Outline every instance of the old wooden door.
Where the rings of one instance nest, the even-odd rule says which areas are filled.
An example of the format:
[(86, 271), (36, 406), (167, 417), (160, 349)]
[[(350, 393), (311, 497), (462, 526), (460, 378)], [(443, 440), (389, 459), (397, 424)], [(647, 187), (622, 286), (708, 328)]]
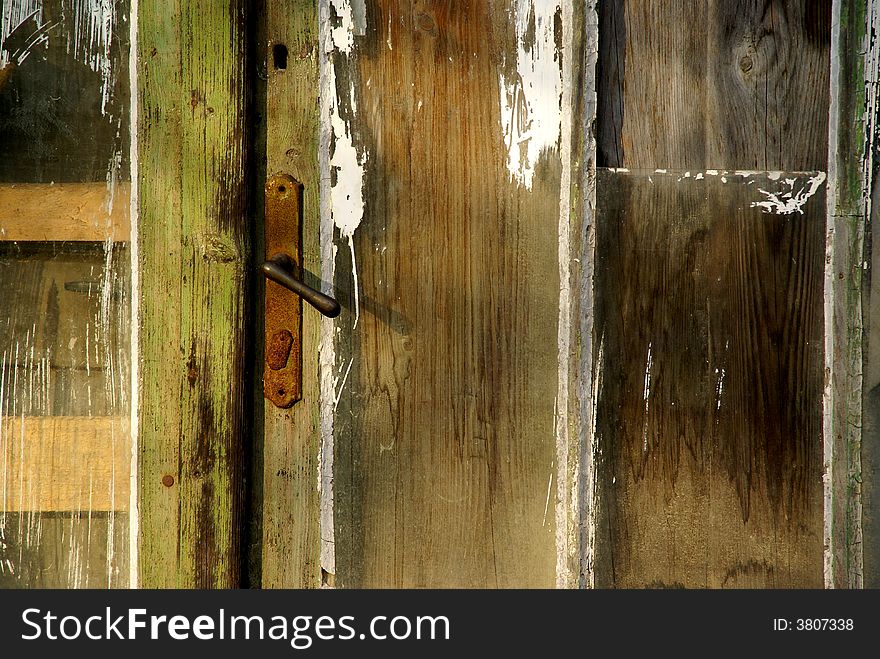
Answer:
[[(94, 0), (3, 0), (0, 27), (0, 351), (0, 584), (21, 586), (312, 587), (852, 586), (862, 584), (862, 487), (875, 496), (860, 470), (863, 236), (871, 148), (864, 107), (866, 3), (834, 2), (643, 2), (364, 0), (139, 0), (137, 6)], [(264, 396), (267, 285), (258, 269), (275, 237), (266, 234), (267, 183), (282, 177), (301, 198), (301, 264), (305, 283), (339, 299), (343, 314), (330, 320), (306, 305), (290, 329), (300, 398), (280, 408)]]
[(305, 270), (341, 301), (344, 311), (336, 321), (322, 320), (308, 307), (304, 313), (303, 401), (284, 411), (259, 397), (265, 427), (258, 482), (262, 503), (261, 551), (250, 564), (262, 566), (261, 584), (354, 587), (539, 587), (578, 583), (575, 452), (569, 445), (569, 374), (572, 370), (572, 303), (569, 298), (573, 177), (572, 120), (580, 102), (572, 85), (584, 17), (569, 4), (525, 1), (483, 2), (379, 2), (267, 3), (259, 49), (266, 67), (265, 120), (266, 176), (283, 172), (304, 183)]
[(305, 367), (305, 401), (284, 413), (263, 402), (262, 526), (261, 583), (354, 586), (525, 586), (786, 587), (859, 582), (853, 417), (859, 407), (857, 315), (846, 282), (861, 277), (859, 212), (839, 191), (862, 176), (835, 169), (863, 147), (841, 133), (840, 122), (852, 122), (860, 88), (840, 71), (853, 65), (841, 43), (863, 35), (861, 6), (825, 2), (639, 3), (338, 1), (320, 2), (318, 18), (300, 3), (269, 3), (259, 46), (266, 76), (265, 175), (286, 172), (305, 184), (307, 268), (346, 308), (336, 322), (307, 317), (304, 355), (321, 355)]

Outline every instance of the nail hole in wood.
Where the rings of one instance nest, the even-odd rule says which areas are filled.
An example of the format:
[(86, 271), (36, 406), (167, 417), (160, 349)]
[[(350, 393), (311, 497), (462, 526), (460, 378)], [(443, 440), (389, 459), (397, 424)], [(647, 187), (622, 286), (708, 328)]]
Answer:
[(273, 47), (273, 63), (275, 70), (285, 70), (287, 67), (288, 52), (287, 47), (283, 44), (275, 44)]

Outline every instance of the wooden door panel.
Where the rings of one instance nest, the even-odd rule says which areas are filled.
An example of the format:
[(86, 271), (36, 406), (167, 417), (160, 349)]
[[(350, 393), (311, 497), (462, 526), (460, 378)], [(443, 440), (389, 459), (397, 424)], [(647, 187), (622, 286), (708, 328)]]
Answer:
[(600, 518), (597, 524), (597, 585), (621, 587), (821, 587), (823, 582), (823, 534), (822, 433), (825, 200), (823, 172), (785, 177), (775, 174), (716, 172), (620, 172), (598, 171), (596, 318), (598, 362), (597, 438)]
[[(468, 587), (553, 586), (556, 566), (556, 484), (555, 403), (559, 374), (557, 320), (559, 313), (559, 227), (564, 154), (560, 153), (562, 9), (539, 2), (463, 3), (386, 1), (367, 4), (364, 24), (351, 14), (352, 50), (334, 63), (339, 120), (346, 121), (363, 170), (362, 217), (349, 216), (351, 205), (330, 187), (334, 223), (335, 287), (347, 310), (334, 329), (333, 403), (336, 583), (343, 586)], [(338, 185), (358, 171), (333, 169), (343, 159), (338, 150), (329, 163)], [(345, 136), (334, 132), (335, 149), (342, 150)]]

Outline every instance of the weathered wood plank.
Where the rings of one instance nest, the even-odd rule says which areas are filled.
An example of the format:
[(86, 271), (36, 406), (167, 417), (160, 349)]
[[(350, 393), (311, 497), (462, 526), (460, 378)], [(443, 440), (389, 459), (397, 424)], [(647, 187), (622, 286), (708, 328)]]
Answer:
[[(868, 212), (875, 213), (870, 200), (875, 188), (878, 91), (877, 6), (864, 0), (838, 0), (833, 11), (829, 145), (828, 249), (825, 286), (826, 306), (825, 460), (826, 464), (826, 583), (827, 587), (880, 587), (880, 526), (877, 514), (880, 492), (876, 475), (880, 469), (878, 454), (880, 401), (877, 396), (880, 373), (876, 341), (871, 331), (876, 324), (877, 302), (871, 283), (876, 256), (872, 257), (865, 241)], [(863, 335), (863, 324), (868, 323), (867, 341)]]
[(601, 506), (597, 527), (596, 584), (617, 587), (821, 587), (823, 582), (822, 471), (823, 289), (825, 234), (824, 173), (786, 177), (760, 174), (633, 174), (600, 170), (598, 184), (596, 307), (597, 401), (597, 474)]
[[(321, 586), (318, 469), (320, 440), (318, 356), (322, 318), (312, 307), (304, 306), (302, 325), (302, 399), (284, 411), (263, 398), (262, 382), (255, 382), (255, 416), (262, 418), (257, 444), (255, 504), (261, 523), (253, 543), (259, 554), (252, 561), (252, 581), (266, 588), (313, 588)], [(259, 12), (261, 19), (258, 57), (268, 76), (260, 103), (265, 109), (264, 139), (266, 158), (259, 180), (283, 171), (303, 184), (303, 271), (307, 284), (321, 288), (314, 275), (321, 271), (319, 193), (318, 20), (316, 3), (310, 0), (287, 0), (266, 3)], [(262, 230), (256, 229), (255, 254), (263, 254)], [(261, 298), (253, 314), (257, 322), (262, 323), (263, 303)], [(255, 349), (258, 361), (263, 353), (262, 343)], [(257, 328), (257, 336), (263, 337), (262, 327)]]
[(36, 512), (69, 511), (92, 512), (129, 510), (130, 420), (126, 417), (47, 417), (5, 417), (0, 422), (0, 442), (2, 469), (0, 473), (0, 510), (6, 513), (22, 511)]
[[(556, 443), (554, 402), (558, 386), (559, 226), (562, 160), (559, 153), (559, 46), (563, 41), (562, 8), (527, 2), (478, 3), (382, 1), (368, 4), (363, 37), (358, 36), (358, 15), (351, 16), (354, 53), (334, 59), (339, 122), (350, 122), (352, 137), (365, 154), (363, 219), (348, 213), (355, 205), (334, 197), (333, 220), (336, 226), (336, 291), (347, 309), (337, 324), (335, 384), (335, 536), (337, 583), (346, 586), (550, 587), (556, 583)], [(335, 127), (336, 150), (331, 169), (341, 162), (342, 131)], [(358, 168), (350, 161), (353, 170), (339, 169), (333, 174), (348, 184)]]
[(611, 167), (689, 169), (824, 170), (827, 157), (829, 55), (831, 2), (802, 0), (710, 2), (695, 0), (671, 3), (660, 0), (613, 0), (600, 4), (599, 164)]
[(140, 388), (138, 420), (140, 542), (138, 555), (142, 587), (233, 587), (239, 584), (242, 526), (244, 402), (246, 397), (244, 375), (247, 340), (245, 294), (249, 248), (246, 167), (248, 145), (245, 1), (176, 0), (172, 2), (139, 1), (138, 82), (138, 224)]
[[(595, 0), (584, 3), (571, 3), (571, 16), (563, 15), (564, 25), (570, 25), (569, 36), (564, 35), (563, 76), (563, 122), (569, 121), (571, 132), (568, 149), (563, 140), (560, 145), (563, 157), (570, 156), (569, 171), (563, 166), (562, 186), (570, 185), (568, 207), (562, 202), (560, 221), (560, 273), (559, 356), (560, 380), (558, 397), (557, 450), (558, 477), (556, 503), (557, 511), (557, 555), (556, 586), (562, 588), (593, 587), (594, 488), (593, 449), (594, 424), (593, 401), (593, 322), (595, 238), (594, 224), (596, 197), (596, 145), (595, 122), (597, 110), (596, 67), (598, 56), (598, 19)], [(565, 101), (565, 95), (569, 95), (570, 107)], [(570, 116), (564, 115), (566, 106)]]
[(130, 183), (118, 183), (111, 194), (106, 183), (30, 184), (0, 184), (0, 241), (70, 241), (123, 242), (129, 240)]

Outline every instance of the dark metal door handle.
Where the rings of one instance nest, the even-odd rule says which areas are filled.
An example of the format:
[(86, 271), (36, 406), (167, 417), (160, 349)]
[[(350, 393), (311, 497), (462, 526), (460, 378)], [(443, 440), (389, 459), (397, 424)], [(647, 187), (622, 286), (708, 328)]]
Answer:
[(295, 277), (296, 267), (293, 261), (289, 256), (282, 254), (275, 254), (261, 265), (261, 272), (269, 279), (283, 286), (298, 295), (324, 315), (331, 318), (337, 317), (341, 313), (341, 308), (337, 300), (318, 291), (305, 284)]

